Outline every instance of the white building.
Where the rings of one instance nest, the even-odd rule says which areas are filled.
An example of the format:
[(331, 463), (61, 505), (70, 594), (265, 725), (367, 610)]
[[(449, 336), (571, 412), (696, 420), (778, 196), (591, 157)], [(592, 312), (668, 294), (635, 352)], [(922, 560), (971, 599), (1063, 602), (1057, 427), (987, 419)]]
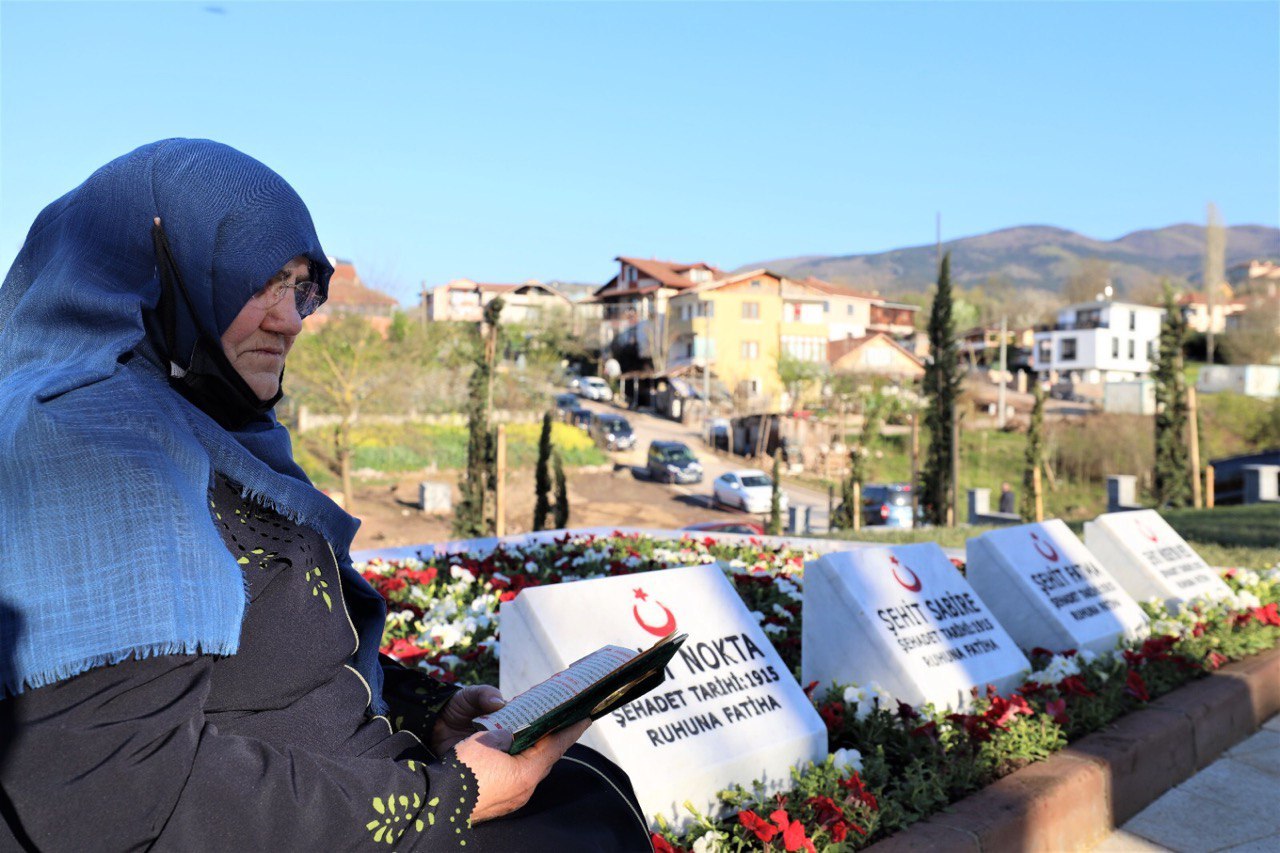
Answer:
[(1124, 302), (1097, 301), (1071, 305), (1061, 309), (1053, 326), (1039, 328), (1035, 331), (1032, 364), (1040, 378), (1055, 381), (1062, 379), (1088, 383), (1132, 380), (1151, 372), (1156, 357), (1163, 309)]

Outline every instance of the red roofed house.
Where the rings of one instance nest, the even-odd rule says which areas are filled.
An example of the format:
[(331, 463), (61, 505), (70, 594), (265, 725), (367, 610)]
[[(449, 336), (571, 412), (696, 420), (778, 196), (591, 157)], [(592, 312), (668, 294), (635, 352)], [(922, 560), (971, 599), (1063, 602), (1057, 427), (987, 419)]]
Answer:
[(1184, 293), (1176, 299), (1189, 329), (1201, 333), (1206, 333), (1211, 330), (1216, 334), (1222, 333), (1228, 326), (1228, 317), (1245, 311), (1247, 307), (1246, 303), (1232, 298), (1229, 293), (1229, 288), (1223, 286), (1224, 293), (1218, 296), (1214, 304), (1211, 319), (1206, 295), (1201, 293)]
[(385, 337), (390, 325), (392, 316), (399, 307), (396, 299), (385, 293), (365, 286), (361, 281), (352, 262), (339, 259), (329, 259), (335, 269), (329, 283), (328, 299), (308, 321), (308, 327), (315, 329), (323, 325), (331, 317), (350, 315), (362, 316)]
[[(686, 263), (618, 256), (619, 273), (596, 292), (592, 299), (602, 306), (599, 343), (602, 349), (612, 348), (620, 361), (648, 362), (648, 368), (665, 361), (666, 352), (668, 301), (675, 295), (727, 275), (716, 267), (702, 262)], [(641, 364), (624, 365), (624, 369), (641, 369)]]

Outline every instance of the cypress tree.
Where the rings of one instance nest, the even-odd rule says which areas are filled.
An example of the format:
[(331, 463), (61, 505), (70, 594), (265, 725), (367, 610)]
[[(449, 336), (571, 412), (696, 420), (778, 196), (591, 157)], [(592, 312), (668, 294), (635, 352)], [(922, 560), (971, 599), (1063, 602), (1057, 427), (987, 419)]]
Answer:
[(1043, 437), (1043, 426), (1045, 397), (1042, 384), (1037, 380), (1034, 384), (1034, 403), (1026, 438), (1026, 444), (1024, 458), (1024, 470), (1022, 494), (1019, 499), (1019, 513), (1024, 521), (1033, 521), (1035, 516), (1034, 471), (1043, 468), (1044, 460)]
[(551, 412), (544, 413), (538, 448), (538, 455), (535, 473), (535, 503), (532, 530), (537, 531), (546, 529), (546, 523), (551, 511), (550, 502), (550, 494), (552, 487), (551, 466), (552, 443), (551, 439), (552, 425)]
[(1166, 282), (1164, 286), (1164, 314), (1159, 340), (1159, 351), (1154, 377), (1156, 383), (1155, 454), (1153, 478), (1155, 502), (1161, 507), (1181, 507), (1189, 505), (1191, 500), (1191, 486), (1186, 435), (1188, 420), (1188, 407), (1184, 382), (1182, 354), (1186, 331), (1185, 322), (1177, 305), (1172, 287)]
[(569, 500), (566, 481), (560, 454), (558, 450), (553, 450), (552, 455), (553, 464), (555, 497), (553, 522), (556, 529), (563, 529), (568, 526), (570, 514)]
[(478, 349), (475, 365), (468, 381), (468, 428), (467, 465), (460, 487), (461, 496), (452, 525), (453, 534), (461, 538), (472, 538), (491, 535), (494, 529), (494, 521), (490, 516), (491, 505), (487, 497), (496, 483), (496, 440), (489, 424), (492, 399), (492, 381), (497, 354), (498, 320), (504, 302), (499, 296), (485, 306), (482, 344)]
[(959, 371), (958, 349), (953, 327), (952, 304), (953, 299), (950, 278), (950, 252), (942, 260), (928, 325), (930, 356), (923, 379), (923, 390), (929, 401), (924, 421), (930, 437), (923, 469), (921, 488), (926, 520), (935, 525), (945, 525), (951, 498), (954, 448), (952, 428), (961, 382)]
[(773, 459), (771, 499), (770, 517), (766, 532), (771, 535), (779, 535), (782, 529), (781, 514), (781, 490), (780, 485), (781, 463), (781, 449), (779, 448)]

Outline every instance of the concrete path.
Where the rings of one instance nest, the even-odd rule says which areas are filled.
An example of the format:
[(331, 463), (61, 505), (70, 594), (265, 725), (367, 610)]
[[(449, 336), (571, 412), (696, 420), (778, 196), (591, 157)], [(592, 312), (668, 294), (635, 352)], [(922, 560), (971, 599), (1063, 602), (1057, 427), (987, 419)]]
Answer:
[(1236, 853), (1280, 852), (1280, 716), (1274, 716), (1256, 733), (1223, 754), (1218, 760), (1160, 797), (1095, 848), (1096, 853), (1121, 853), (1125, 851), (1176, 851), (1180, 853), (1208, 853), (1212, 851), (1232, 851)]

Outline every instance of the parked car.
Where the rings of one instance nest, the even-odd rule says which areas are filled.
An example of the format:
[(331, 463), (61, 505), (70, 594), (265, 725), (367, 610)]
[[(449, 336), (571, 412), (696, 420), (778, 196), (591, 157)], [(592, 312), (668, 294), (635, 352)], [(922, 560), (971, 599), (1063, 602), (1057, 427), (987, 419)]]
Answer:
[(601, 377), (581, 377), (577, 386), (577, 392), (582, 396), (594, 401), (609, 402), (613, 397), (613, 392), (609, 385)]
[(679, 441), (653, 441), (649, 447), (646, 466), (648, 475), (651, 479), (672, 483), (694, 483), (701, 482), (703, 478), (703, 468), (688, 446)]
[(565, 422), (580, 429), (585, 432), (589, 432), (591, 422), (593, 413), (589, 410), (581, 407), (575, 407), (564, 411)]
[[(717, 505), (737, 507), (749, 513), (763, 513), (771, 511), (773, 480), (762, 471), (757, 469), (741, 469), (721, 475), (713, 483), (713, 500)], [(790, 503), (785, 492), (780, 495), (780, 507), (785, 511)]]
[(597, 414), (592, 417), (589, 433), (595, 440), (597, 444), (609, 450), (628, 450), (635, 446), (636, 438), (631, 426), (625, 418), (619, 415), (611, 414)]
[(692, 532), (708, 532), (731, 533), (750, 535), (764, 535), (764, 528), (760, 525), (752, 522), (738, 521), (724, 521), (720, 522), (707, 522), (689, 525), (679, 529), (683, 531)]
[[(884, 526), (898, 528), (911, 528), (915, 526), (912, 515), (912, 502), (911, 485), (907, 483), (894, 483), (892, 484), (866, 484), (862, 490), (862, 523), (866, 526)], [(843, 517), (845, 504), (841, 503), (835, 512), (838, 517)]]
[(566, 412), (573, 409), (579, 408), (579, 399), (577, 395), (569, 393), (555, 395), (554, 401), (556, 409), (561, 412)]

